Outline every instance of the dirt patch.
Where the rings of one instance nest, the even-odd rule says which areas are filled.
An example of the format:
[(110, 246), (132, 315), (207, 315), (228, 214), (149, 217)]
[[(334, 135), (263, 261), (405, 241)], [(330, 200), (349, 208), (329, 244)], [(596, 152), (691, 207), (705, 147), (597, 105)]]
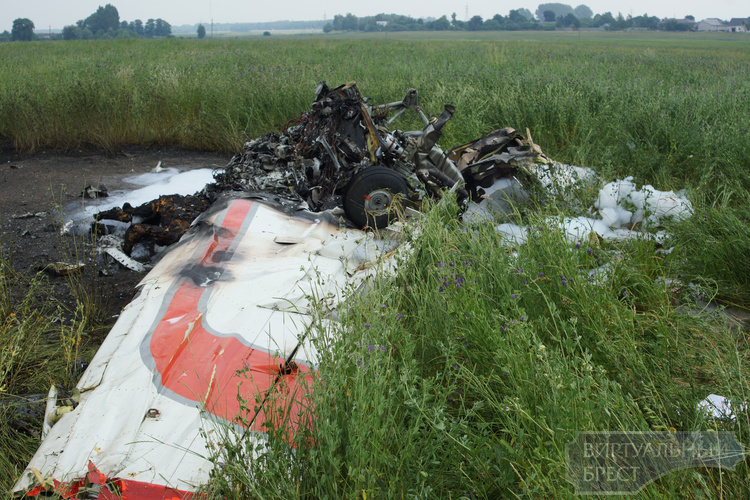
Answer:
[[(74, 263), (87, 257), (84, 243), (69, 236), (60, 236), (60, 228), (66, 217), (61, 208), (82, 199), (80, 194), (87, 185), (104, 185), (110, 190), (123, 189), (124, 178), (152, 171), (160, 162), (163, 168), (176, 167), (182, 170), (202, 168), (224, 168), (233, 155), (168, 148), (124, 148), (115, 155), (89, 151), (78, 151), (70, 153), (47, 152), (31, 155), (17, 154), (7, 142), (0, 144), (0, 243), (3, 254), (15, 271), (27, 275), (33, 274), (46, 265), (58, 262)], [(124, 270), (107, 276), (91, 272), (86, 274), (96, 280), (96, 289), (102, 294), (110, 313), (115, 314), (130, 301), (134, 287), (144, 275)], [(66, 279), (62, 277), (51, 277), (50, 281), (56, 298), (64, 304), (73, 304), (73, 298)]]

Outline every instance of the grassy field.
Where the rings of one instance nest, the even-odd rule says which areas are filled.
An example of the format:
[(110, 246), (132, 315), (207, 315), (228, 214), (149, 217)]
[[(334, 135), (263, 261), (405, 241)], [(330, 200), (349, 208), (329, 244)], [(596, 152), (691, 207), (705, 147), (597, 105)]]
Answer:
[[(126, 144), (175, 145), (198, 149), (238, 151), (244, 139), (274, 130), (309, 108), (318, 80), (336, 84), (356, 79), (362, 92), (377, 102), (400, 100), (409, 86), (419, 88), (422, 107), (437, 114), (447, 102), (458, 108), (440, 142), (446, 148), (506, 126), (529, 131), (548, 156), (565, 163), (591, 167), (606, 181), (630, 175), (659, 189), (686, 189), (696, 211), (689, 220), (669, 225), (671, 254), (657, 254), (651, 241), (599, 245), (569, 241), (543, 217), (589, 208), (595, 189), (576, 194), (583, 205), (564, 197), (518, 208), (515, 221), (540, 228), (529, 244), (510, 250), (488, 226), (464, 232), (454, 219), (455, 208), (447, 202), (432, 211), (412, 241), (417, 251), (400, 265), (398, 276), (382, 279), (370, 296), (352, 304), (336, 329), (319, 332), (328, 357), (321, 363), (311, 436), (300, 436), (296, 454), (288, 454), (285, 436), (271, 435), (266, 453), (257, 458), (241, 444), (228, 447), (233, 459), (215, 457), (226, 464), (208, 490), (218, 498), (497, 498), (502, 496), (573, 497), (573, 486), (565, 481), (565, 445), (581, 430), (727, 430), (750, 446), (748, 410), (738, 408), (736, 422), (710, 420), (695, 410), (696, 403), (712, 392), (748, 402), (748, 332), (730, 330), (716, 316), (685, 314), (699, 295), (741, 308), (750, 306), (750, 140), (750, 37), (700, 34), (582, 33), (464, 33), (239, 39), (235, 40), (143, 40), (0, 44), (0, 134), (25, 152), (92, 147), (113, 151)], [(36, 342), (49, 314), (32, 315), (22, 297), (8, 292), (0, 298), (1, 392), (47, 391), (49, 378), (25, 379), (26, 360), (13, 354)], [(642, 497), (749, 497), (748, 463), (745, 459), (734, 472), (692, 468), (663, 476), (644, 490)], [(35, 445), (34, 439), (3, 431), (2, 488), (8, 485)], [(612, 269), (606, 281), (587, 279), (601, 265)], [(661, 277), (677, 278), (696, 287), (671, 287)], [(22, 438), (27, 451), (9, 453)]]

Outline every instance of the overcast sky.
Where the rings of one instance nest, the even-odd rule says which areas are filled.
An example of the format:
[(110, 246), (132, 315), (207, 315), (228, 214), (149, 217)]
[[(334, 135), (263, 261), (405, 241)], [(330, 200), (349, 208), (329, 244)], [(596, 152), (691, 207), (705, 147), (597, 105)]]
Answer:
[[(527, 0), (508, 2), (485, 0), (458, 1), (440, 0), (381, 0), (373, 2), (343, 2), (339, 0), (290, 0), (258, 2), (247, 0), (118, 0), (109, 1), (91, 0), (0, 0), (0, 31), (11, 30), (14, 18), (30, 18), (38, 31), (49, 28), (58, 29), (90, 16), (99, 7), (111, 2), (118, 10), (121, 20), (131, 21), (138, 19), (160, 18), (174, 25), (208, 23), (212, 20), (217, 23), (242, 22), (260, 22), (280, 20), (309, 20), (332, 19), (333, 15), (351, 13), (359, 17), (385, 13), (393, 13), (415, 17), (438, 17), (445, 15), (449, 18), (454, 11), (460, 20), (465, 20), (467, 9), (469, 17), (479, 15), (486, 19), (496, 14), (507, 15), (510, 9), (528, 8), (533, 14), (540, 3), (553, 3)], [(681, 18), (692, 14), (696, 20), (712, 17), (728, 20), (733, 17), (750, 17), (750, 3), (746, 0), (626, 0), (591, 0), (584, 2), (595, 14), (607, 12), (649, 16)], [(581, 4), (561, 1), (575, 7)]]

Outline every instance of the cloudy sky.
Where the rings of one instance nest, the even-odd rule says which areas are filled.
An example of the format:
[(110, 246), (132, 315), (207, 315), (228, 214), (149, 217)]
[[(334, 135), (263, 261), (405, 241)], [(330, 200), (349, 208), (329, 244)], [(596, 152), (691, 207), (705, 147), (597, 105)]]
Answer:
[[(477, 15), (487, 18), (497, 14), (507, 15), (510, 9), (527, 8), (534, 14), (541, 0), (517, 0), (510, 2), (483, 0), (456, 1), (442, 0), (380, 0), (376, 2), (342, 2), (338, 0), (288, 0), (259, 2), (250, 0), (112, 0), (108, 2), (100, 0), (0, 0), (0, 31), (10, 31), (14, 18), (30, 18), (38, 30), (50, 28), (59, 29), (87, 17), (99, 7), (111, 2), (118, 10), (121, 20), (131, 21), (138, 19), (161, 18), (173, 25), (207, 23), (212, 20), (217, 23), (240, 22), (259, 22), (279, 20), (309, 20), (330, 19), (337, 14), (351, 13), (358, 16), (367, 16), (382, 13), (393, 13), (407, 15), (417, 18), (449, 16), (455, 11), (458, 19), (464, 20), (467, 10), (469, 17)], [(692, 14), (697, 20), (712, 17), (728, 20), (733, 17), (750, 17), (750, 4), (745, 0), (627, 0), (591, 0), (584, 2), (595, 14), (607, 12), (649, 16), (681, 18)], [(581, 4), (561, 1), (575, 7)]]

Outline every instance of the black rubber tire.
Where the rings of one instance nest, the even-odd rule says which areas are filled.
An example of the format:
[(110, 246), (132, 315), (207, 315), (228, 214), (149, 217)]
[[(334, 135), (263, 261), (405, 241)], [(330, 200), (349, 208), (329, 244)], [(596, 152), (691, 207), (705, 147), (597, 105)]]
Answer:
[(399, 210), (399, 205), (408, 193), (408, 186), (405, 179), (399, 174), (388, 168), (380, 166), (371, 166), (362, 170), (352, 177), (343, 198), (344, 210), (351, 221), (361, 228), (369, 227), (376, 229), (381, 229), (388, 226)]

